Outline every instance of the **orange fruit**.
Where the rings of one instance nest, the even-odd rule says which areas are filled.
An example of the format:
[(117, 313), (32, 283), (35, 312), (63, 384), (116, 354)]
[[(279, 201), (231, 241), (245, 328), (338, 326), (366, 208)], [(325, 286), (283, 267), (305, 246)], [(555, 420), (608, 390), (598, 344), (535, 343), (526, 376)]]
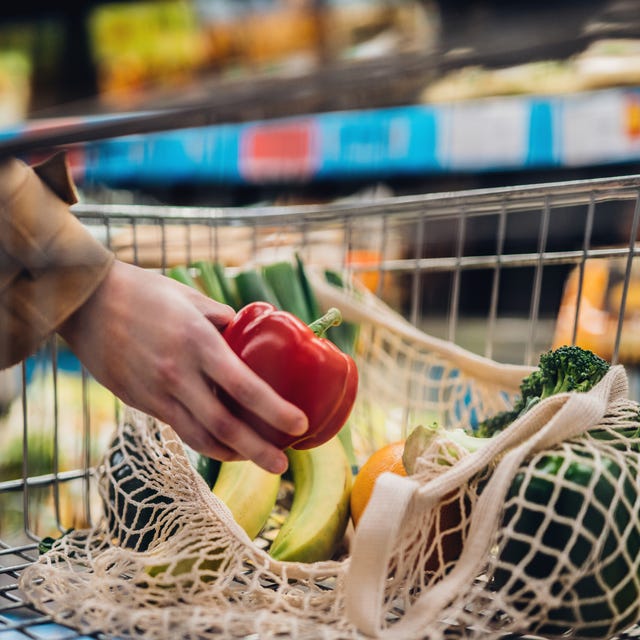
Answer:
[(367, 459), (358, 472), (353, 482), (350, 501), (351, 516), (355, 526), (364, 512), (373, 491), (376, 480), (383, 472), (391, 472), (403, 476), (407, 475), (402, 460), (402, 456), (404, 449), (404, 440), (390, 443), (377, 450)]

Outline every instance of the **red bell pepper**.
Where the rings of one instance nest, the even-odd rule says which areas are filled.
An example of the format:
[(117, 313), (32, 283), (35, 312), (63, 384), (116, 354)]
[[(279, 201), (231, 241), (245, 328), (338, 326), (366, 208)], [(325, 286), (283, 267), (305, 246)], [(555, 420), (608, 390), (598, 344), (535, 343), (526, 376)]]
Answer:
[(254, 428), (260, 435), (280, 448), (310, 449), (332, 438), (346, 422), (355, 401), (358, 383), (358, 373), (354, 360), (323, 336), (327, 329), (341, 321), (340, 312), (335, 308), (308, 326), (296, 316), (265, 302), (253, 302), (242, 308), (224, 330), (222, 334), (232, 349), (249, 367), (266, 381), (284, 398), (297, 406), (307, 415), (309, 428), (302, 436), (292, 436), (279, 431), (251, 412), (241, 407), (225, 394), (224, 401), (231, 410)]

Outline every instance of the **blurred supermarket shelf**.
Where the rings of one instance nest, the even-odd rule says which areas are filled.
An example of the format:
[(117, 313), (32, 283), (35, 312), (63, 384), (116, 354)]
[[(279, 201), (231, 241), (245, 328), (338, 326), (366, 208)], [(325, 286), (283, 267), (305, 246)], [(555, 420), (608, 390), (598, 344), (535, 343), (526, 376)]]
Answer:
[(202, 78), (181, 90), (145, 92), (138, 102), (133, 101), (132, 112), (105, 112), (105, 106), (96, 100), (82, 101), (43, 112), (47, 119), (39, 118), (26, 125), (0, 134), (0, 156), (128, 134), (143, 134), (171, 129), (253, 121), (331, 111), (387, 107), (414, 103), (421, 89), (434, 78), (441, 63), (439, 58), (421, 53), (407, 53), (369, 60), (328, 64), (311, 73), (258, 74), (237, 79)]
[[(310, 113), (275, 119), (209, 124), (207, 109), (194, 107), (103, 116), (35, 121), (0, 134), (0, 154), (32, 151), (47, 146), (72, 145), (82, 138), (90, 140), (75, 148), (72, 156), (77, 182), (131, 185), (214, 183), (237, 184), (291, 183), (330, 179), (334, 180), (507, 170), (580, 167), (640, 161), (640, 87), (627, 87), (549, 96), (503, 96), (429, 105), (419, 104), (372, 109), (355, 109)], [(166, 129), (156, 132), (158, 125)]]

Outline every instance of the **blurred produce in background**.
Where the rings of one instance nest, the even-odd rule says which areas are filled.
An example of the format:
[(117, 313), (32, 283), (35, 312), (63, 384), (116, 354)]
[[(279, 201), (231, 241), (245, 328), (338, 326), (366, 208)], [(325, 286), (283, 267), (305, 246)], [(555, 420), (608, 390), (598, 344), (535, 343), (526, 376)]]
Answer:
[[(387, 104), (438, 103), (517, 94), (553, 95), (620, 86), (633, 86), (640, 81), (640, 34), (632, 3), (617, 1), (600, 3), (594, 1), (557, 3), (544, 0), (536, 4), (495, 0), (257, 0), (142, 0), (135, 2), (91, 0), (79, 8), (63, 1), (52, 7), (40, 0), (0, 8), (0, 127), (15, 124), (29, 117), (56, 116), (135, 108), (198, 97), (223, 90), (214, 80), (249, 80), (253, 77), (311, 74), (326, 67), (375, 60), (385, 64), (399, 59), (398, 70), (402, 73), (402, 56), (409, 55), (406, 81), (413, 84), (401, 92), (391, 83), (385, 99)], [(349, 106), (349, 95), (330, 96), (339, 106)], [(390, 78), (377, 73), (382, 95)]]
[(0, 127), (19, 122), (25, 118), (29, 107), (31, 95), (31, 67), (30, 60), (20, 51), (8, 50), (0, 53)]
[(634, 39), (618, 38), (598, 40), (572, 56), (560, 59), (546, 59), (509, 66), (493, 68), (478, 66), (468, 66), (449, 72), (426, 87), (421, 96), (421, 100), (426, 103), (439, 103), (474, 99), (493, 96), (570, 94), (575, 92), (622, 86), (633, 86), (640, 83), (640, 40)]
[(276, 0), (257, 2), (222, 0), (192, 2), (147, 2), (105, 5), (94, 10), (91, 17), (91, 31), (99, 80), (99, 90), (108, 100), (126, 97), (127, 93), (156, 86), (178, 86), (190, 77), (204, 73), (241, 77), (254, 73), (314, 71), (322, 63), (343, 59), (367, 58), (404, 52), (433, 50), (436, 37), (436, 12), (413, 0), (328, 2), (309, 0)]
[(151, 87), (169, 87), (175, 91), (192, 79), (197, 71), (203, 68), (207, 62), (207, 53), (204, 32), (190, 3), (173, 1), (169, 2), (146, 2), (106, 4), (95, 8), (90, 17), (89, 30), (98, 81), (98, 90), (105, 100), (117, 104), (125, 104), (128, 99)]
[(38, 1), (0, 8), (0, 126), (23, 121), (30, 113), (39, 113), (63, 104), (80, 114), (99, 108), (128, 108), (151, 95), (187, 91), (201, 80), (219, 77), (241, 78), (258, 73), (305, 73), (331, 61), (369, 58), (409, 52), (427, 52), (435, 49), (438, 31), (437, 6), (430, 1), (406, 0), (350, 0), (346, 2), (307, 0), (146, 0), (135, 2), (108, 2), (93, 0), (78, 7), (72, 3), (56, 3), (56, 7)]

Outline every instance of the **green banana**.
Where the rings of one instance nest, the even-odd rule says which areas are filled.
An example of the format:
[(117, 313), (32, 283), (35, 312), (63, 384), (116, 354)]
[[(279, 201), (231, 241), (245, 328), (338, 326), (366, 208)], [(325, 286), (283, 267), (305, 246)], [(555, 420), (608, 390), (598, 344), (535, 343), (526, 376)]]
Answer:
[(265, 524), (275, 505), (281, 481), (281, 475), (269, 473), (250, 460), (222, 462), (215, 484), (211, 491), (222, 500), (230, 510), (237, 524), (253, 539), (258, 535)]
[[(269, 473), (249, 460), (218, 463), (219, 469), (212, 491), (230, 510), (236, 522), (252, 540), (258, 535), (269, 517), (275, 505), (281, 482), (281, 476)], [(164, 576), (164, 580), (170, 585), (175, 584), (170, 580), (188, 574), (192, 571), (197, 560), (199, 561), (198, 570), (217, 571), (222, 563), (220, 557), (198, 559), (197, 555), (192, 558), (185, 558), (172, 565), (165, 563), (148, 565), (145, 570), (150, 577)], [(205, 581), (212, 578), (204, 574)], [(218, 549), (213, 554), (220, 553), (223, 549)]]
[(344, 536), (349, 519), (349, 502), (353, 478), (350, 464), (339, 438), (335, 437), (325, 443), (310, 450), (287, 450), (291, 474), (294, 486), (293, 500), (290, 511), (268, 552), (273, 558), (283, 561), (312, 562), (330, 559), (336, 551)]

